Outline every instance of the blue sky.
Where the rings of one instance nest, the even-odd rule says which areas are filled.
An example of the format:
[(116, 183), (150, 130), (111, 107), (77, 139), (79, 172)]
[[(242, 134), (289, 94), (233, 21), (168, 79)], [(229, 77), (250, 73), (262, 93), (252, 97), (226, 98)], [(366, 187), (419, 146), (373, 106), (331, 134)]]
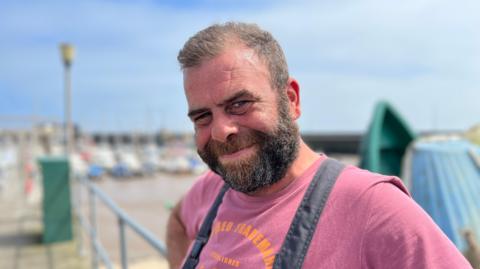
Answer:
[(177, 131), (188, 131), (192, 129), (186, 115), (187, 107), (183, 93), (182, 76), (176, 61), (176, 54), (188, 37), (212, 23), (233, 20), (253, 22), (272, 32), (283, 46), (289, 64), (290, 72), (300, 83), (303, 114), (299, 122), (302, 132), (360, 132), (366, 130), (375, 102), (385, 99), (391, 102), (416, 131), (433, 130), (465, 130), (480, 120), (480, 2), (472, 0), (449, 1), (433, 0), (384, 1), (380, 0), (350, 1), (236, 1), (232, 0), (170, 1), (0, 1), (0, 116), (39, 115), (52, 120), (61, 120), (63, 113), (63, 73), (58, 46), (60, 42), (72, 42), (78, 51), (73, 66), (73, 119), (86, 131), (139, 130), (153, 131), (165, 128)]

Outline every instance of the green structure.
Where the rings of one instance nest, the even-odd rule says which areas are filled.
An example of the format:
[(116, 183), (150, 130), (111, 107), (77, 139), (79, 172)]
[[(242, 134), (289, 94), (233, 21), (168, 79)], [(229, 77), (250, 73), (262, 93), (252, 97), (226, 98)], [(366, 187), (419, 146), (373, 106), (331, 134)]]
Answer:
[(388, 102), (382, 101), (377, 104), (367, 133), (363, 136), (361, 146), (361, 159), (360, 166), (364, 169), (383, 174), (400, 176), (402, 163), (402, 159), (405, 153), (407, 147), (416, 136), (401, 117)]
[(72, 224), (71, 203), (70, 194), (69, 171), (69, 164), (67, 158), (53, 157), (39, 159), (39, 163), (41, 167), (43, 182), (43, 228), (44, 230), (42, 239), (44, 243), (50, 243), (64, 241), (72, 239)]

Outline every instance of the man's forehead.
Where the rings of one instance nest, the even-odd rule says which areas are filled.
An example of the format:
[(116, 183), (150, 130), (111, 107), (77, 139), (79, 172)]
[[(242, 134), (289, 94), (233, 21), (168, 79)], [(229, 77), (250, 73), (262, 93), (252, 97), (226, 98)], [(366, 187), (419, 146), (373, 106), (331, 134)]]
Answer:
[(227, 49), (217, 56), (211, 59), (205, 60), (198, 66), (186, 68), (183, 72), (184, 82), (184, 86), (187, 87), (189, 82), (193, 82), (192, 79), (197, 83), (202, 80), (208, 80), (208, 82), (215, 82), (222, 81), (226, 79), (230, 79), (233, 73), (240, 75), (246, 72), (252, 72), (269, 76), (268, 70), (265, 64), (259, 58), (254, 50), (246, 47), (232, 47)]
[(190, 109), (195, 109), (206, 102), (211, 104), (218, 103), (241, 90), (253, 90), (270, 86), (270, 78), (268, 70), (265, 64), (259, 59), (254, 50), (243, 46), (238, 47), (230, 47), (216, 57), (203, 62), (198, 66), (188, 68), (184, 69), (184, 88), (187, 101)]
[(239, 45), (235, 46), (232, 45), (225, 48), (218, 55), (208, 59), (203, 60), (197, 67), (201, 67), (210, 64), (214, 66), (220, 65), (227, 70), (232, 68), (237, 65), (254, 66), (262, 66), (264, 65), (257, 54), (254, 50), (243, 45)]

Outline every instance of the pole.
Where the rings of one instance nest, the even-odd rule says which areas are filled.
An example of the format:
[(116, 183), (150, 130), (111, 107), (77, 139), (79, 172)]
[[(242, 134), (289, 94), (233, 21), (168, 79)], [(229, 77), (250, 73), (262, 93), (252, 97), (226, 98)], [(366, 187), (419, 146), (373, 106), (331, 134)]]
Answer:
[(67, 157), (72, 153), (74, 143), (73, 138), (73, 134), (71, 116), (71, 67), (74, 57), (75, 53), (75, 49), (72, 45), (67, 43), (60, 44), (61, 53), (64, 66), (64, 84), (64, 122), (64, 152)]
[(65, 68), (65, 77), (64, 106), (65, 104), (64, 111), (64, 134), (65, 152), (65, 156), (69, 156), (72, 152), (73, 137), (71, 117), (71, 65), (66, 63)]
[(125, 223), (121, 216), (119, 216), (118, 219), (119, 224), (120, 240), (120, 244), (121, 264), (121, 268), (124, 269), (128, 269), (128, 258), (126, 241), (125, 228)]
[(92, 269), (98, 269), (99, 261), (98, 251), (95, 243), (97, 240), (97, 232), (96, 213), (95, 194), (92, 188), (89, 188), (89, 206), (91, 234), (90, 235), (91, 244), (92, 258), (91, 263), (92, 261)]

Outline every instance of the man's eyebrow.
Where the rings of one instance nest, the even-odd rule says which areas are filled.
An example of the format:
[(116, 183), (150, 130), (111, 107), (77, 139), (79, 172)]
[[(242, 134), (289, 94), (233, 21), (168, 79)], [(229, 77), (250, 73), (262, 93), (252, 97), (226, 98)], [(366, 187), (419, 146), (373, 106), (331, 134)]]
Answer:
[(188, 112), (188, 114), (187, 114), (189, 118), (191, 118), (195, 116), (196, 115), (204, 113), (210, 111), (206, 108), (198, 108), (200, 109), (195, 109)]
[[(241, 98), (252, 98), (256, 100), (259, 100), (259, 98), (250, 92), (244, 89), (243, 89), (234, 94), (233, 96), (229, 97), (220, 103), (215, 106), (221, 107), (224, 106), (229, 103), (233, 102), (238, 99)], [(201, 114), (209, 111), (209, 109), (207, 108), (198, 108), (200, 109), (195, 109), (188, 112), (188, 117), (191, 118), (199, 114)]]
[(256, 100), (260, 99), (250, 92), (244, 89), (236, 93), (232, 96), (221, 102), (222, 103), (217, 104), (217, 106), (223, 106), (236, 100), (236, 99), (248, 97), (246, 98), (252, 98)]

